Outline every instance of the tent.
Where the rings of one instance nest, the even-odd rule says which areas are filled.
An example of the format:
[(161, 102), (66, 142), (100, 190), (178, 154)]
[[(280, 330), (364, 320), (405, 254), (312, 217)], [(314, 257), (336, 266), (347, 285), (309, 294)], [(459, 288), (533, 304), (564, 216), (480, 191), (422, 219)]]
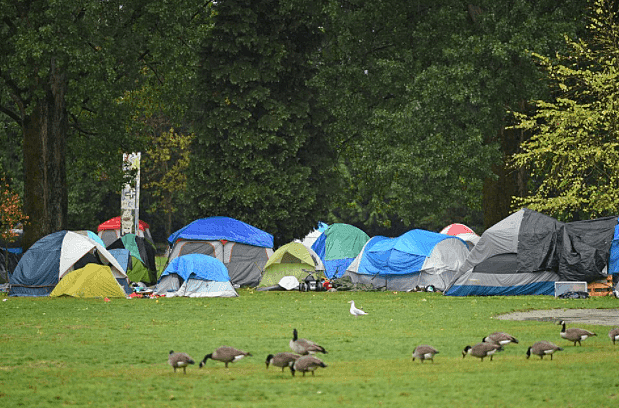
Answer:
[[(110, 219), (100, 224), (97, 229), (98, 236), (102, 239), (106, 246), (109, 245), (117, 239), (121, 237), (121, 217), (119, 216)], [(153, 242), (152, 236), (151, 236), (149, 224), (139, 219), (137, 236), (145, 238), (150, 241)]]
[(454, 223), (447, 226), (440, 231), (441, 234), (456, 236), (462, 239), (466, 242), (469, 249), (473, 248), (480, 238), (472, 229), (467, 226), (463, 224), (458, 223)]
[(328, 227), (319, 237), (311, 247), (316, 252), (323, 262), (325, 266), (325, 273), (329, 279), (341, 277), (369, 239), (368, 235), (358, 228), (348, 224), (337, 223)]
[(178, 256), (195, 253), (209, 255), (215, 257), (226, 265), (232, 284), (240, 286), (257, 286), (260, 281), (262, 271), (268, 259), (273, 253), (273, 236), (270, 234), (255, 227), (233, 218), (216, 216), (196, 220), (175, 232), (167, 239), (171, 248), (169, 254), (168, 263)]
[(131, 256), (131, 260), (126, 270), (128, 278), (132, 282), (143, 282), (149, 286), (157, 284), (156, 250), (153, 244), (143, 237), (136, 236), (135, 234), (125, 234), (107, 246), (107, 249), (116, 257), (118, 253), (112, 252), (113, 250), (124, 249), (128, 250)]
[(612, 237), (617, 223), (617, 217), (607, 217), (593, 220), (564, 223), (532, 210), (524, 208), (504, 219), (485, 231), (450, 284), (445, 294), (455, 296), (480, 295), (530, 295), (534, 294), (549, 295), (554, 294), (554, 282), (559, 281), (581, 281), (592, 282), (606, 277)]
[(82, 268), (71, 271), (64, 275), (64, 276), (48, 296), (52, 297), (67, 296), (83, 298), (106, 297), (126, 297), (125, 291), (115, 278), (109, 266), (90, 263)]
[(258, 287), (268, 287), (277, 285), (280, 280), (286, 276), (294, 276), (299, 281), (303, 281), (310, 273), (316, 278), (324, 278), (324, 265), (318, 256), (313, 250), (298, 242), (291, 242), (277, 249), (269, 259), (265, 265), (261, 280)]
[(414, 229), (396, 238), (389, 238), (381, 236), (373, 237), (364, 247), (361, 252), (347, 269), (345, 276), (349, 276), (353, 283), (369, 284), (376, 288), (384, 288), (397, 291), (408, 291), (418, 287), (427, 287), (431, 285), (438, 290), (443, 291), (467, 258), (469, 250), (466, 244), (461, 238), (419, 229)]
[(323, 222), (319, 222), (316, 228), (311, 231), (301, 240), (296, 240), (293, 242), (298, 242), (304, 245), (310, 249), (314, 243), (324, 231), (328, 228), (328, 224)]
[(169, 297), (179, 296), (194, 297), (234, 297), (238, 296), (230, 280), (227, 269), (223, 263), (217, 259), (211, 256), (200, 254), (189, 254), (177, 257), (170, 262), (164, 270), (158, 283), (155, 289), (155, 293)]
[(83, 267), (89, 263), (103, 264), (109, 266), (114, 277), (124, 288), (129, 289), (126, 273), (113, 256), (100, 244), (83, 235), (69, 231), (59, 231), (41, 238), (24, 253), (15, 270), (10, 277), (10, 288), (9, 295), (14, 296), (47, 296), (67, 273)]

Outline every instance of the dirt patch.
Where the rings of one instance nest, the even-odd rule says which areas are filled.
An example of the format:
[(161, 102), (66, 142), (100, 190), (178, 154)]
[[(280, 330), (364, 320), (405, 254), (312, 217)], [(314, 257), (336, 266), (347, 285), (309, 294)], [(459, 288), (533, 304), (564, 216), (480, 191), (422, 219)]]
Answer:
[(494, 318), (501, 320), (520, 320), (518, 321), (532, 320), (550, 322), (555, 322), (559, 320), (564, 320), (568, 323), (577, 322), (587, 324), (609, 326), (619, 326), (619, 309), (554, 309), (550, 310), (536, 310), (524, 312), (517, 312), (500, 315)]

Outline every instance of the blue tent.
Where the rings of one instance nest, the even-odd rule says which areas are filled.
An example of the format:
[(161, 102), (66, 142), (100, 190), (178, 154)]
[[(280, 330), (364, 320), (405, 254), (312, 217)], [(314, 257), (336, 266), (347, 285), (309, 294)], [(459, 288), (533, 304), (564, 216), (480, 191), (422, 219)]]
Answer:
[(213, 256), (223, 262), (227, 268), (232, 284), (240, 286), (257, 286), (260, 282), (262, 271), (269, 257), (273, 252), (273, 235), (240, 221), (226, 217), (211, 217), (196, 220), (170, 235), (168, 241), (171, 246), (168, 263), (177, 257), (188, 254), (201, 254)]
[(396, 238), (389, 238), (381, 236), (374, 237), (366, 244), (361, 252), (348, 268), (346, 273), (355, 282), (371, 284), (375, 287), (384, 287), (389, 290), (407, 291), (419, 286), (424, 287), (432, 285), (438, 290), (444, 290), (459, 268), (464, 262), (469, 252), (466, 242), (457, 237), (423, 230), (414, 229)]
[(227, 217), (215, 216), (196, 220), (170, 235), (168, 239), (169, 244), (172, 245), (179, 239), (190, 240), (224, 240), (272, 249), (274, 244), (272, 235), (255, 227), (238, 220)]
[(169, 297), (176, 296), (199, 297), (227, 297), (238, 296), (231, 283), (226, 266), (220, 261), (213, 257), (201, 254), (188, 254), (176, 258), (169, 263), (163, 272), (155, 289), (155, 293), (160, 294), (164, 294)]
[(25, 252), (15, 270), (10, 277), (10, 296), (48, 296), (63, 276), (72, 271), (80, 268), (89, 263), (104, 264), (110, 266), (112, 273), (125, 290), (129, 290), (126, 273), (122, 267), (110, 253), (98, 242), (92, 240), (81, 234), (69, 231), (59, 231), (41, 238)]

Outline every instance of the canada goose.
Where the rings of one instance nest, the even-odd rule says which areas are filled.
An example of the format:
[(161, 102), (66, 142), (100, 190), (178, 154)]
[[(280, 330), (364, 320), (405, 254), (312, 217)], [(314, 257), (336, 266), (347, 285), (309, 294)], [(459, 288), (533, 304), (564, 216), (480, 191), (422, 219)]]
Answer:
[(596, 336), (595, 333), (584, 329), (576, 328), (570, 328), (566, 330), (566, 325), (565, 321), (561, 320), (556, 324), (562, 325), (562, 329), (560, 333), (561, 337), (567, 340), (572, 341), (574, 346), (578, 343), (581, 347), (581, 342), (592, 336)]
[(353, 300), (350, 300), (352, 301), (347, 302), (351, 304), (350, 310), (350, 314), (356, 317), (359, 316), (365, 315), (369, 314), (364, 311), (355, 307), (355, 304)]
[(614, 345), (616, 341), (619, 340), (619, 328), (615, 328), (611, 330), (610, 330), (608, 334), (613, 343)]
[(192, 365), (196, 363), (188, 354), (184, 353), (175, 353), (172, 349), (169, 353), (168, 362), (173, 368), (176, 373), (176, 369), (182, 367), (185, 374), (186, 374), (186, 369), (187, 365)]
[(252, 356), (251, 353), (240, 350), (227, 346), (223, 346), (218, 348), (213, 352), (206, 355), (199, 365), (200, 369), (204, 366), (206, 362), (209, 358), (225, 363), (225, 367), (227, 368), (229, 363), (237, 361), (247, 356)]
[(296, 353), (300, 355), (314, 354), (318, 352), (322, 353), (327, 354), (327, 351), (321, 346), (317, 344), (312, 341), (306, 339), (298, 338), (298, 334), (297, 329), (293, 329), (293, 337), (289, 343), (290, 348)]
[(431, 346), (427, 345), (418, 345), (412, 354), (412, 359), (414, 362), (416, 358), (420, 359), (423, 364), (423, 360), (431, 360), (433, 363), (433, 358), (435, 354), (440, 353), (436, 349)]
[(560, 347), (551, 342), (547, 341), (540, 341), (535, 343), (529, 347), (526, 353), (527, 355), (527, 359), (533, 354), (540, 356), (540, 360), (546, 355), (550, 355), (552, 361), (554, 351), (555, 352), (564, 350)]
[(504, 332), (495, 332), (487, 336), (482, 339), (482, 342), (486, 342), (498, 344), (502, 346), (507, 344), (512, 343), (518, 344), (518, 340), (509, 334)]
[(271, 364), (278, 367), (281, 367), (283, 372), (285, 367), (289, 367), (294, 361), (300, 357), (300, 355), (286, 352), (282, 352), (275, 355), (269, 354), (266, 359), (266, 368), (268, 369), (269, 365)]
[(472, 347), (467, 345), (462, 352), (464, 358), (468, 354), (481, 359), (482, 362), (485, 357), (490, 356), (490, 360), (492, 361), (493, 356), (496, 352), (504, 350), (502, 346), (494, 343), (483, 342), (477, 344)]
[(312, 375), (314, 375), (314, 371), (319, 367), (328, 367), (323, 361), (312, 355), (307, 355), (296, 359), (294, 363), (290, 367), (291, 373), (294, 377), (296, 371), (302, 372), (304, 377), (306, 372), (312, 372)]

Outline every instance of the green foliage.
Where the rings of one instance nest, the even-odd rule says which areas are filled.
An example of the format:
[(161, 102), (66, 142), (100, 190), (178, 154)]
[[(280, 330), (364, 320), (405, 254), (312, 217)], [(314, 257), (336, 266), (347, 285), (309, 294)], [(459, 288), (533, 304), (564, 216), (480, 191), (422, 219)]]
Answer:
[(194, 203), (191, 215), (195, 217), (222, 215), (233, 217), (268, 231), (274, 235), (279, 245), (306, 234), (327, 211), (332, 148), (323, 127), (324, 113), (316, 107), (316, 93), (307, 84), (317, 72), (316, 63), (312, 60), (322, 40), (317, 2), (299, 1), (285, 5), (267, 1), (221, 1), (213, 5), (212, 29), (202, 45), (197, 98), (196, 137), (192, 153), (188, 193)]
[(444, 226), (446, 212), (463, 206), (473, 210), (481, 208), (482, 182), (492, 175), (491, 165), (501, 165), (502, 153), (497, 135), (506, 122), (506, 110), (539, 93), (539, 77), (528, 50), (554, 50), (561, 41), (561, 33), (576, 31), (582, 2), (521, 1), (507, 2), (483, 1), (467, 7), (460, 2), (446, 0), (412, 2), (386, 1), (365, 4), (330, 2), (326, 44), (323, 49), (324, 66), (315, 82), (321, 90), (321, 100), (337, 120), (331, 124), (330, 132), (339, 145), (341, 162), (347, 171), (343, 173), (342, 194), (337, 210), (339, 217), (368, 225), (383, 225), (399, 221), (405, 224), (433, 229)]
[(553, 58), (536, 54), (541, 66), (548, 76), (554, 96), (551, 101), (535, 100), (535, 110), (532, 114), (516, 113), (519, 123), (517, 127), (531, 133), (531, 139), (522, 145), (522, 151), (514, 156), (514, 166), (526, 168), (535, 177), (527, 196), (513, 198), (516, 206), (526, 206), (564, 220), (592, 218), (619, 213), (619, 158), (618, 127), (619, 69), (618, 61), (619, 53), (619, 27), (613, 1), (598, 0), (591, 9), (588, 28), (591, 32), (590, 41), (565, 39), (570, 51), (564, 55), (559, 53)]
[[(617, 300), (609, 297), (584, 300), (558, 300), (548, 296), (452, 298), (433, 293), (352, 292), (320, 293), (240, 291), (240, 298), (183, 298), (90, 300), (67, 298), (7, 298), (1, 295), (0, 343), (4, 346), (0, 370), (0, 399), (5, 406), (107, 405), (111, 406), (228, 407), (323, 407), (430, 406), (531, 407), (611, 406), (616, 395), (613, 359), (617, 350), (606, 335), (610, 327), (583, 325), (599, 334), (576, 347), (559, 337), (560, 327), (553, 322), (500, 320), (492, 317), (507, 312), (535, 309), (570, 308), (615, 309)], [(263, 364), (267, 354), (288, 351), (293, 328), (299, 329), (299, 336), (317, 341), (330, 352), (319, 356), (329, 366), (312, 374), (291, 376), (289, 372)], [(186, 352), (198, 361), (222, 344), (249, 350), (253, 355), (226, 367), (209, 359), (204, 368), (189, 365), (186, 376), (167, 365), (168, 350)], [(518, 338), (521, 343), (509, 345), (491, 361), (461, 356), (462, 349), (494, 331), (506, 331)], [(566, 348), (552, 359), (525, 358), (526, 347), (543, 338)], [(418, 344), (431, 344), (439, 350), (434, 363), (411, 362), (411, 353)], [(351, 298), (371, 314), (355, 319), (348, 312)]]

